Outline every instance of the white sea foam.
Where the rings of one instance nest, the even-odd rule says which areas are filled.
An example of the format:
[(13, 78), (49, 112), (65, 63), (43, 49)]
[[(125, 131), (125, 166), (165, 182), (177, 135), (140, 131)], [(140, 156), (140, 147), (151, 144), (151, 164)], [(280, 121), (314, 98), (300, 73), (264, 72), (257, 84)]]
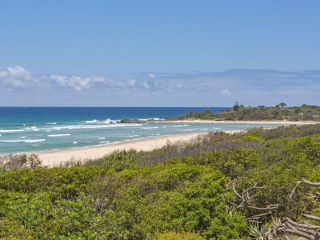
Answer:
[(103, 144), (109, 144), (111, 142), (109, 141), (101, 141), (98, 143)]
[(36, 126), (32, 126), (30, 127), (26, 127), (22, 129), (0, 129), (0, 133), (11, 133), (18, 132), (33, 131), (39, 131), (39, 127), (38, 129)]
[(152, 118), (152, 120), (156, 121), (165, 120), (163, 118)]
[(45, 124), (50, 125), (56, 125), (58, 123), (56, 122), (48, 122)]
[(86, 122), (84, 123), (92, 124), (93, 123), (97, 123), (99, 121), (95, 119), (93, 120), (84, 121)]
[(77, 141), (73, 141), (73, 144), (77, 144), (78, 142)]
[(49, 137), (60, 137), (69, 136), (72, 134), (67, 133), (69, 134), (51, 134), (47, 136)]
[(30, 126), (32, 127), (27, 127), (23, 129), (26, 131), (39, 131), (39, 129), (35, 126)]
[(26, 140), (18, 139), (15, 139), (11, 140), (0, 140), (0, 142), (5, 143), (21, 143), (19, 142), (24, 143), (32, 143), (43, 142), (47, 140), (45, 139), (34, 139)]
[(141, 135), (129, 135), (131, 136), (127, 136), (130, 138), (139, 137)]
[(181, 125), (176, 125), (168, 126), (166, 127), (177, 128), (186, 127), (191, 126), (187, 124), (183, 124)]
[(85, 129), (94, 129), (107, 128), (124, 127), (138, 127), (143, 125), (141, 124), (111, 124), (109, 125), (69, 125), (59, 126), (51, 128), (51, 130), (64, 130), (69, 129), (67, 130)]
[(0, 129), (0, 133), (7, 133), (20, 132), (24, 132), (24, 129)]
[(104, 137), (99, 137), (98, 140), (104, 140), (106, 138)]
[(161, 118), (156, 117), (154, 118), (141, 118), (137, 120), (144, 121), (155, 121), (166, 120)]
[(141, 129), (147, 130), (152, 129), (158, 129), (159, 127), (160, 126), (156, 126), (152, 127), (142, 127)]
[(117, 120), (113, 120), (109, 119), (101, 120), (94, 119), (92, 120), (85, 121), (85, 123), (90, 124), (115, 124), (119, 122)]

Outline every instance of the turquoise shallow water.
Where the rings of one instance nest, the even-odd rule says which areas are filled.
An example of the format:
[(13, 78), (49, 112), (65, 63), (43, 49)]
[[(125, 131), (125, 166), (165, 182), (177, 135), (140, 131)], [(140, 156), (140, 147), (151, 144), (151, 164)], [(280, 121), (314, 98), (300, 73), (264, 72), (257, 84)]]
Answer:
[(192, 111), (197, 111), (210, 110), (214, 112), (220, 112), (226, 108), (0, 108), (0, 154), (23, 152), (28, 152), (59, 149), (74, 147), (81, 147), (112, 143), (131, 140), (171, 134), (228, 130), (239, 130), (258, 127), (266, 127), (270, 128), (280, 126), (273, 124), (224, 124), (176, 123), (141, 123), (125, 124), (117, 123), (119, 119), (130, 118), (144, 119), (151, 118), (162, 118), (180, 115)]

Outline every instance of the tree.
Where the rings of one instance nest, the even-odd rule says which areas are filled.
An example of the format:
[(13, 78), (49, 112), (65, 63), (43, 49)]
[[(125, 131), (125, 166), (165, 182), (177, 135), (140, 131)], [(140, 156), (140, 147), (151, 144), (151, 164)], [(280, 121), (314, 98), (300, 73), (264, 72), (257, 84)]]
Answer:
[(233, 111), (238, 111), (240, 108), (239, 103), (238, 105), (238, 101), (236, 101), (233, 107)]
[(283, 108), (287, 106), (287, 104), (283, 102), (282, 102), (278, 104), (281, 108)]

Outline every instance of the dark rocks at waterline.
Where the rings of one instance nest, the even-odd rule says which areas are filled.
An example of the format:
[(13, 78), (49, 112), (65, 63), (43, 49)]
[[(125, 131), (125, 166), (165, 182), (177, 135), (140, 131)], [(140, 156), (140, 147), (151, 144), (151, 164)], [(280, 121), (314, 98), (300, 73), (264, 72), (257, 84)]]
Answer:
[(120, 123), (145, 123), (146, 121), (147, 120), (133, 119), (123, 119), (118, 122)]

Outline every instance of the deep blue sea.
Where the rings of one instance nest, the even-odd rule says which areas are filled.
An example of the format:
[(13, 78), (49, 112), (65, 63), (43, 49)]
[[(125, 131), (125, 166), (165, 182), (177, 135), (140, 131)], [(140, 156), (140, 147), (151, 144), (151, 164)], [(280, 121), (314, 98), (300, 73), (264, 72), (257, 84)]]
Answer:
[(151, 107), (61, 107), (0, 107), (0, 154), (24, 152), (35, 152), (39, 151), (77, 147), (83, 147), (104, 144), (109, 144), (124, 141), (128, 141), (163, 135), (196, 132), (218, 131), (225, 130), (238, 130), (255, 127), (275, 127), (278, 125), (258, 124), (248, 124), (180, 123), (132, 123), (134, 124), (117, 123), (117, 121), (127, 118), (143, 119), (156, 118), (162, 119), (167, 117), (178, 116), (190, 112), (200, 112), (205, 110), (209, 110), (216, 113), (226, 110), (228, 108), (214, 107), (174, 107), (170, 108), (164, 107), (155, 108)]

